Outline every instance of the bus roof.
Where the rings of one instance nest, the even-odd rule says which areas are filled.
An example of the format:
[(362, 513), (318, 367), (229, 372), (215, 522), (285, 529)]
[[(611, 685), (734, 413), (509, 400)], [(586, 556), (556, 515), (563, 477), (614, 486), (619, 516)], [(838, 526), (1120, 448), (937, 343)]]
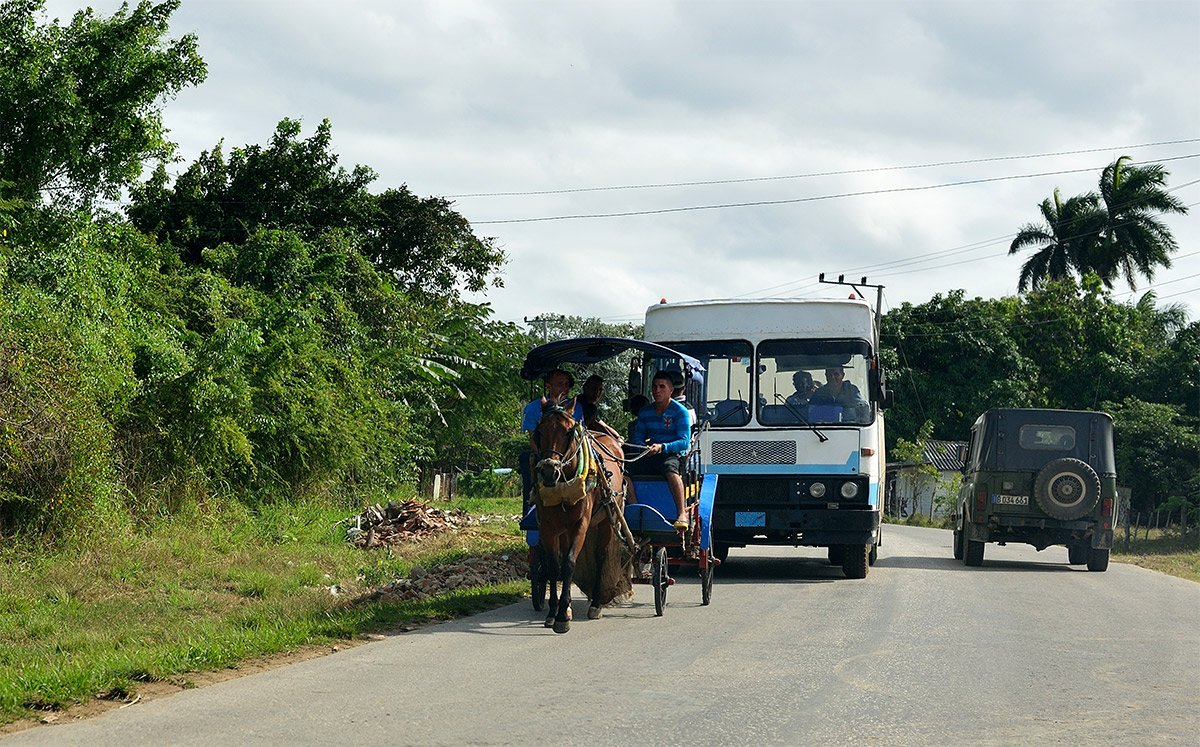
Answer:
[(723, 339), (821, 338), (874, 340), (873, 309), (867, 301), (860, 299), (715, 299), (656, 304), (646, 309), (645, 337), (658, 342)]

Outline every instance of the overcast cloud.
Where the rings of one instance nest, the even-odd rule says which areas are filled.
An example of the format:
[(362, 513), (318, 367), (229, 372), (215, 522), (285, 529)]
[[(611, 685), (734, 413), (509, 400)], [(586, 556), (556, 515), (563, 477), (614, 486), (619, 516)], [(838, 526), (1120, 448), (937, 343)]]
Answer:
[[(508, 253), (502, 287), (485, 294), (501, 318), (517, 321), (546, 311), (633, 321), (662, 296), (672, 300), (737, 296), (830, 295), (815, 284), (817, 273), (848, 273), (884, 283), (889, 306), (958, 288), (985, 298), (1013, 294), (1022, 258), (1005, 256), (1012, 236), (1056, 186), (1067, 196), (1094, 189), (1101, 168), (1122, 154), (1166, 165), (1171, 186), (1193, 214), (1167, 218), (1181, 246), (1175, 264), (1131, 295), (1123, 283), (1115, 289), (1120, 301), (1153, 286), (1163, 303), (1186, 303), (1194, 320), (1200, 313), (1200, 183), (1200, 106), (1200, 4), (1189, 0), (1121, 2), (589, 2), (186, 0), (174, 17), (173, 35), (195, 32), (209, 69), (208, 81), (167, 104), (165, 118), (188, 163), (223, 138), (227, 147), (266, 142), (281, 117), (300, 118), (308, 136), (324, 117), (333, 123), (334, 148), (346, 167), (364, 163), (379, 173), (376, 190), (405, 184), (420, 195), (458, 195), (709, 181), (720, 184), (531, 195), (454, 197), (455, 207)], [(508, 223), (494, 221), (777, 201), (790, 203), (617, 217)], [(830, 196), (1070, 170), (1075, 173), (849, 197)], [(1087, 150), (1096, 152), (901, 170), (888, 167)], [(51, 0), (48, 13), (66, 19), (83, 4)], [(120, 2), (92, 2), (108, 15)], [(1181, 140), (1192, 142), (1136, 148), (1127, 146)]]

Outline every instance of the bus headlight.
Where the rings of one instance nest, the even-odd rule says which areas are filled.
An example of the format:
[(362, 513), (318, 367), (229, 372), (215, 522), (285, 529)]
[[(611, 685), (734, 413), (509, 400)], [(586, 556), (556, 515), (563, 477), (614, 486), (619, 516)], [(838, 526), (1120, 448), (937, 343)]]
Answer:
[(810, 495), (814, 498), (822, 498), (826, 493), (826, 487), (824, 483), (819, 482), (815, 482), (810, 485), (809, 490)]
[(853, 499), (858, 495), (859, 487), (857, 483), (853, 482), (845, 482), (841, 485), (840, 492), (842, 499)]

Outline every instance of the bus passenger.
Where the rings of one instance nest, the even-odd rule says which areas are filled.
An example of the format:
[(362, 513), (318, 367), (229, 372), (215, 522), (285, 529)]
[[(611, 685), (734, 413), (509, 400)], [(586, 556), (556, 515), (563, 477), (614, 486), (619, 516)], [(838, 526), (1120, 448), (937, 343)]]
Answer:
[(869, 406), (858, 388), (852, 383), (845, 381), (845, 371), (843, 366), (829, 366), (825, 371), (827, 382), (813, 393), (809, 402), (814, 405), (821, 404), (840, 405), (848, 413), (853, 413), (853, 419), (857, 421), (868, 422), (870, 417)]
[(681, 529), (688, 528), (688, 519), (684, 502), (684, 488), (681, 475), (683, 458), (690, 446), (691, 418), (688, 409), (672, 398), (674, 386), (672, 374), (668, 371), (658, 371), (653, 378), (651, 390), (652, 401), (640, 411), (634, 426), (632, 442), (639, 445), (648, 445), (647, 455), (631, 464), (633, 474), (660, 474), (665, 477), (677, 511), (674, 527)]

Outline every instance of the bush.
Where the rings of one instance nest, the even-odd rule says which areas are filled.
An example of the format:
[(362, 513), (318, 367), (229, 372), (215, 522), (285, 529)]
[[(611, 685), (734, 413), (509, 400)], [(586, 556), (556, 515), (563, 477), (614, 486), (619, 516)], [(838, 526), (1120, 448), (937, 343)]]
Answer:
[(496, 473), (490, 470), (475, 473), (464, 473), (459, 476), (457, 481), (458, 491), (462, 496), (475, 498), (490, 497), (508, 497), (519, 496), (521, 487), (519, 473), (515, 471), (503, 474)]

